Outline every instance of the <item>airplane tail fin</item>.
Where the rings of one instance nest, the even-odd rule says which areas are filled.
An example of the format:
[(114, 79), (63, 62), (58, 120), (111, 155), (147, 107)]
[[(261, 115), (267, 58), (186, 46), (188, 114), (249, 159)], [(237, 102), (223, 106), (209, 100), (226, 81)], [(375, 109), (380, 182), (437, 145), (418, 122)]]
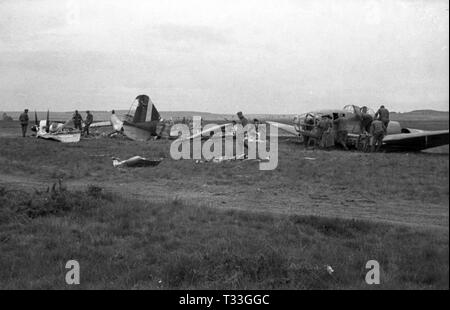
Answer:
[(133, 119), (133, 123), (138, 123), (145, 122), (146, 120), (148, 108), (149, 99), (151, 99), (146, 95), (140, 95), (136, 97), (136, 100), (138, 100), (138, 105), (135, 112)]
[[(159, 121), (161, 118), (159, 113), (152, 101), (150, 100), (149, 96), (145, 95), (140, 95), (136, 97), (136, 100), (138, 100), (138, 104), (133, 118), (133, 123), (141, 123), (147, 121), (148, 119), (151, 121)], [(149, 109), (149, 104), (151, 104), (151, 109)]]

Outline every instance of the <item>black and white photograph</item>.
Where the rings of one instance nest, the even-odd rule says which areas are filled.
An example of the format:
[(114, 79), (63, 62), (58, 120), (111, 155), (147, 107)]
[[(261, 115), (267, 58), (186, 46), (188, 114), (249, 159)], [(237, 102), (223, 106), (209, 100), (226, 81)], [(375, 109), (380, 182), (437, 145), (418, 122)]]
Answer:
[(0, 0), (0, 290), (142, 290), (163, 297), (173, 306), (191, 305), (202, 309), (238, 305), (277, 305), (282, 294), (330, 290), (449, 290), (449, 1), (441, 0)]

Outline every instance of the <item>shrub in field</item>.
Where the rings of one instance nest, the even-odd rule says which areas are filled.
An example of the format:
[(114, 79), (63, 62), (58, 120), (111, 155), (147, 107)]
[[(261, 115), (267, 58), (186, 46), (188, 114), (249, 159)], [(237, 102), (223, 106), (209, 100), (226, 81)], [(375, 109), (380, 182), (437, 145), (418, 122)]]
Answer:
[(97, 207), (99, 201), (103, 200), (112, 201), (114, 198), (112, 194), (106, 192), (100, 187), (91, 185), (84, 191), (68, 191), (62, 182), (62, 180), (43, 191), (36, 190), (32, 193), (15, 190), (8, 190), (4, 188), (0, 188), (0, 222), (5, 221), (15, 214), (25, 215), (30, 218), (34, 218), (51, 215), (59, 215), (76, 210), (80, 211), (92, 209)]

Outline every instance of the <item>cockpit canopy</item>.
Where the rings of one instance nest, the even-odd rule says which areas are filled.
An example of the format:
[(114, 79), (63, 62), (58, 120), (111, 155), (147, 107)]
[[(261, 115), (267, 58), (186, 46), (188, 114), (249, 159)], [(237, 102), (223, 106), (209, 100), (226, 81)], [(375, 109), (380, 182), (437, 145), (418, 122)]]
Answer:
[(372, 108), (365, 106), (360, 107), (355, 105), (345, 105), (343, 109), (349, 113), (358, 114), (362, 113), (364, 108), (366, 109), (366, 113), (374, 117), (375, 113), (375, 112)]

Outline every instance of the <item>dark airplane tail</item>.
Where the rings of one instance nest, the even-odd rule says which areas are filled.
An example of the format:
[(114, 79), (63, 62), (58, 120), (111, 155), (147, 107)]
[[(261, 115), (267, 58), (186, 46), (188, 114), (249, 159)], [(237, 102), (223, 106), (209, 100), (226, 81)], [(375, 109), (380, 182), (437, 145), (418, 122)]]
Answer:
[(135, 112), (133, 119), (133, 123), (141, 123), (146, 122), (149, 109), (149, 103), (150, 103), (152, 107), (151, 108), (150, 121), (159, 121), (161, 117), (155, 106), (147, 95), (140, 95), (136, 97), (136, 100), (138, 100), (138, 105)]
[(140, 95), (136, 97), (136, 100), (138, 100), (138, 105), (135, 112), (133, 120), (133, 123), (140, 123), (145, 122), (147, 113), (149, 100), (150, 98), (146, 95)]

